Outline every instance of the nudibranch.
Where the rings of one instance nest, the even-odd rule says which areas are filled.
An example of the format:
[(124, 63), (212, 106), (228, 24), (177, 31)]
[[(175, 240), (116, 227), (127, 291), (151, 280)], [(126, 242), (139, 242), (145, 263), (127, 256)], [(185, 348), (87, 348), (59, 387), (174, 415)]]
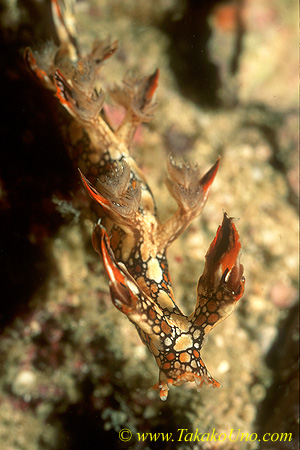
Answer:
[(123, 79), (123, 86), (106, 89), (112, 100), (125, 109), (126, 113), (119, 127), (114, 130), (104, 109), (105, 93), (97, 87), (102, 64), (117, 50), (117, 43), (108, 40), (95, 43), (90, 53), (83, 56), (75, 37), (75, 23), (67, 2), (62, 4), (57, 0), (52, 0), (53, 17), (60, 43), (59, 47), (51, 46), (41, 54), (32, 52), (28, 47), (25, 52), (25, 60), (29, 68), (46, 88), (53, 91), (61, 104), (68, 112), (64, 118), (63, 130), (68, 151), (92, 200), (91, 205), (97, 218), (92, 240), (94, 248), (101, 256), (108, 276), (112, 302), (135, 326), (141, 339), (155, 357), (159, 370), (159, 382), (153, 387), (160, 390), (160, 398), (166, 401), (170, 384), (177, 386), (192, 380), (199, 388), (204, 383), (217, 387), (221, 386), (209, 373), (201, 357), (201, 349), (204, 338), (214, 327), (231, 314), (244, 290), (243, 267), (240, 263), (241, 243), (233, 218), (224, 213), (223, 221), (206, 255), (204, 271), (198, 282), (195, 310), (188, 317), (183, 313), (175, 301), (168, 268), (167, 251), (169, 246), (201, 212), (207, 200), (211, 186), (219, 167), (220, 159), (201, 177), (197, 165), (176, 162), (171, 155), (167, 162), (168, 176), (166, 183), (170, 193), (179, 205), (176, 213), (165, 224), (159, 221), (154, 198), (144, 176), (131, 155), (132, 140), (139, 124), (151, 120), (156, 105), (153, 99), (158, 81), (159, 70), (145, 78)]

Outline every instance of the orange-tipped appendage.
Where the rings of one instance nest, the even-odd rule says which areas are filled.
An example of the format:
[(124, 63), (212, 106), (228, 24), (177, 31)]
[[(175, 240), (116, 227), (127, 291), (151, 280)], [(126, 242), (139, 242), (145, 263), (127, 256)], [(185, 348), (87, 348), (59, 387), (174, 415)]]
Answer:
[(215, 163), (211, 168), (202, 178), (200, 182), (200, 184), (204, 192), (208, 191), (208, 190), (213, 182), (219, 168), (220, 162), (221, 157), (218, 157)]
[(87, 191), (91, 197), (93, 199), (105, 208), (106, 206), (106, 208), (111, 206), (111, 203), (100, 194), (97, 190), (89, 181), (81, 171), (82, 170), (78, 169), (83, 183)]

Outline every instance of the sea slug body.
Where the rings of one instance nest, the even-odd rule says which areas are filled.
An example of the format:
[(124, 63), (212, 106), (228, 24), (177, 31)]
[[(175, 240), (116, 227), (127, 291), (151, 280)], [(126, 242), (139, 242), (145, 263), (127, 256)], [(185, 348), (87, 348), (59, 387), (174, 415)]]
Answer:
[(165, 223), (159, 222), (154, 198), (145, 178), (131, 154), (132, 142), (137, 126), (152, 119), (156, 105), (153, 99), (158, 82), (159, 70), (144, 78), (125, 78), (121, 87), (113, 87), (107, 91), (113, 101), (127, 110), (125, 116), (118, 129), (113, 129), (103, 107), (105, 100), (105, 93), (95, 88), (103, 64), (117, 49), (117, 42), (105, 41), (95, 42), (90, 53), (82, 55), (75, 36), (74, 20), (67, 20), (73, 15), (67, 3), (63, 5), (57, 0), (52, 0), (52, 12), (61, 46), (48, 48), (48, 58), (42, 58), (28, 48), (25, 52), (25, 60), (30, 70), (46, 88), (53, 91), (61, 104), (66, 109), (64, 132), (68, 151), (88, 193), (92, 199), (91, 206), (97, 218), (92, 240), (94, 248), (101, 256), (108, 276), (112, 302), (135, 326), (142, 340), (154, 356), (159, 368), (159, 382), (153, 387), (160, 390), (160, 398), (166, 401), (170, 384), (177, 386), (189, 381), (195, 381), (199, 388), (204, 383), (217, 387), (221, 386), (209, 373), (201, 357), (201, 349), (204, 338), (216, 325), (230, 315), (244, 291), (243, 267), (240, 263), (241, 243), (234, 221), (224, 213), (223, 221), (206, 254), (204, 271), (198, 282), (195, 310), (188, 316), (184, 315), (175, 301), (170, 278), (167, 257), (167, 248), (201, 212), (207, 200), (211, 186), (219, 168), (220, 158), (203, 176), (199, 175), (198, 167), (190, 164), (178, 163), (170, 156), (167, 166), (168, 170), (167, 187), (179, 206), (177, 212)]

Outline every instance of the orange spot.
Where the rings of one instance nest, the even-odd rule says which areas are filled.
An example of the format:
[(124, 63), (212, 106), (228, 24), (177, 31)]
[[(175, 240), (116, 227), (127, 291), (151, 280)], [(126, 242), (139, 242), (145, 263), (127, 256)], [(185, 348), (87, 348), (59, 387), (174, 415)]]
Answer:
[(161, 329), (164, 333), (169, 334), (170, 334), (171, 330), (171, 328), (167, 323), (163, 321), (161, 324)]
[(171, 366), (169, 362), (168, 363), (164, 363), (163, 365), (163, 369), (167, 370), (170, 369)]
[(214, 386), (212, 387), (219, 387), (222, 385), (214, 379), (212, 379), (210, 383)]
[(219, 315), (216, 313), (211, 314), (208, 318), (208, 323), (211, 324), (215, 323), (219, 318)]
[(134, 269), (136, 273), (140, 273), (141, 271), (142, 270), (140, 265), (138, 264), (137, 264)]
[(164, 271), (165, 268), (165, 264), (163, 263), (161, 263), (161, 267)]
[(203, 361), (202, 360), (201, 358), (200, 360), (200, 365), (203, 367), (205, 367), (205, 365)]
[(155, 310), (154, 312), (151, 308), (148, 313), (149, 318), (153, 320), (155, 319), (156, 315)]
[(150, 287), (150, 288), (153, 293), (157, 293), (158, 292), (158, 288), (156, 284), (154, 283), (152, 283)]
[(205, 316), (202, 314), (200, 314), (196, 320), (195, 323), (195, 325), (200, 326), (202, 326), (206, 321), (206, 316)]
[(225, 33), (227, 32), (231, 32), (235, 31), (238, 25), (238, 13), (237, 6), (233, 4), (229, 4), (227, 5), (219, 5), (215, 10), (213, 14), (213, 20), (215, 24), (218, 29)]
[(184, 363), (184, 362), (186, 363), (190, 361), (190, 355), (187, 353), (181, 353), (179, 357), (180, 362)]
[(164, 272), (163, 277), (166, 282), (167, 284), (168, 282), (168, 278), (166, 274)]
[(193, 353), (196, 358), (199, 358), (200, 356), (199, 352), (198, 351), (194, 349)]
[(161, 283), (161, 286), (165, 289), (167, 290), (167, 285), (165, 283)]
[(176, 356), (172, 353), (170, 353), (165, 357), (169, 360), (167, 361), (172, 361), (175, 357)]
[(211, 312), (215, 311), (217, 308), (218, 307), (215, 301), (212, 300), (208, 302), (207, 305), (208, 310)]

